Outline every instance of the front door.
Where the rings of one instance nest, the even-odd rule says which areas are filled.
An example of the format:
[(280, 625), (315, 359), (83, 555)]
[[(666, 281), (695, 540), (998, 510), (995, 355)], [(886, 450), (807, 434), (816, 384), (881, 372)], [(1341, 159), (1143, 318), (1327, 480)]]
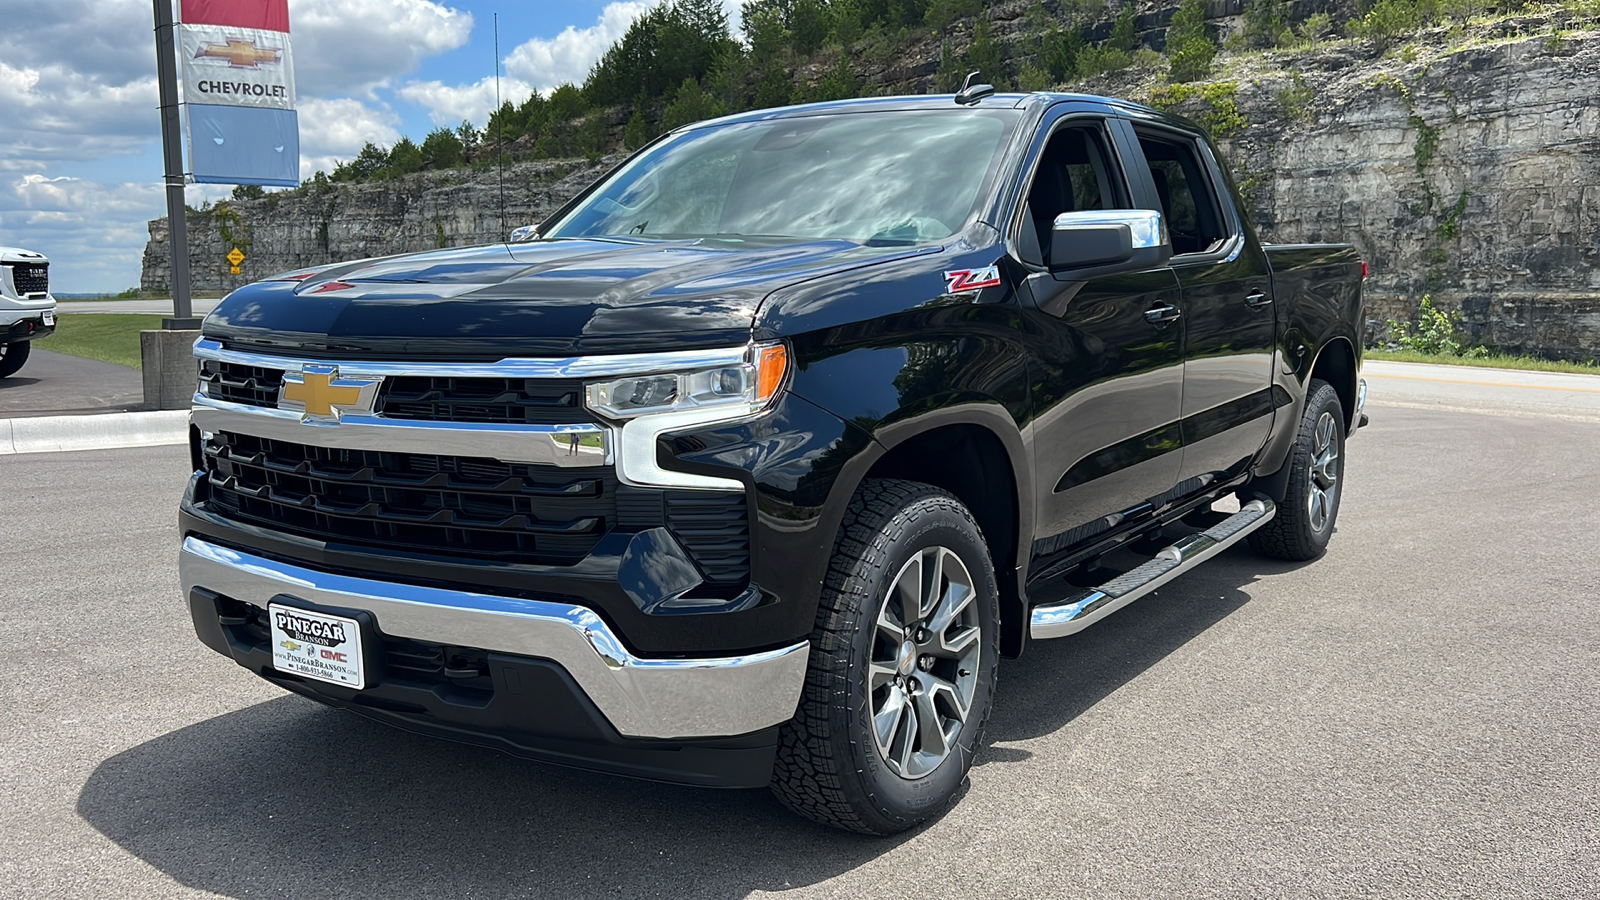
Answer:
[[(1183, 374), (1179, 284), (1171, 268), (1076, 283), (1042, 270), (1025, 276), (1023, 287), (1032, 300), (1022, 317), (1032, 350), (1027, 363), (1032, 392), (1032, 418), (1023, 432), (1032, 456), (1037, 493), (1034, 557), (1041, 561), (1114, 526), (1115, 517), (1169, 491), (1176, 482), (1182, 457), (1180, 432)], [(1132, 208), (1129, 187), (1116, 159), (1104, 119), (1092, 117), (1064, 120), (1049, 134), (1029, 185), (1018, 247), (1025, 262), (1044, 265), (1054, 216), (1067, 211)]]

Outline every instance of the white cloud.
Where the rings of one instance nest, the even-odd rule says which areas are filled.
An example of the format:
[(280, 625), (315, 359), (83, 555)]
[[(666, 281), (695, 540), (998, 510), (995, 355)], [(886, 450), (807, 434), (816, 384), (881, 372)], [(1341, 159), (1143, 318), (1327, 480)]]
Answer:
[[(437, 125), (453, 127), (466, 119), (481, 127), (496, 105), (497, 87), (492, 76), (469, 85), (451, 86), (438, 81), (409, 82), (395, 90), (396, 96), (405, 101), (426, 108), (431, 121)], [(502, 78), (498, 90), (501, 100), (518, 103), (535, 89), (532, 84), (513, 78)]]
[(506, 71), (509, 75), (532, 84), (543, 92), (567, 82), (581, 83), (607, 47), (622, 37), (631, 23), (655, 5), (651, 0), (622, 0), (605, 5), (595, 24), (586, 28), (568, 27), (553, 38), (536, 38), (517, 46), (505, 60)]
[(300, 100), (299, 107), (301, 143), (301, 178), (309, 178), (316, 169), (331, 173), (338, 161), (350, 162), (368, 140), (385, 148), (400, 139), (399, 117), (388, 109), (378, 109), (350, 98), (327, 100), (313, 98)]
[[(535, 38), (516, 47), (505, 60), (506, 73), (545, 92), (567, 82), (581, 84), (594, 64), (611, 44), (620, 39), (635, 20), (659, 4), (661, 0), (615, 0), (604, 7), (593, 25), (583, 28), (570, 26), (552, 38)], [(740, 0), (721, 0), (733, 34), (739, 33)]]
[(136, 152), (149, 140), (159, 134), (156, 84), (153, 76), (119, 84), (106, 84), (89, 75), (56, 65), (22, 68), (0, 61), (0, 121), (4, 123), (5, 140), (0, 143), (0, 169), (35, 168), (45, 161), (97, 159), (111, 154)]
[(290, 0), (297, 88), (303, 93), (322, 96), (365, 95), (416, 68), (422, 59), (461, 47), (468, 41), (473, 27), (473, 15), (429, 0)]
[(52, 262), (52, 289), (58, 292), (114, 291), (135, 285), (144, 244), (148, 237), (145, 222), (151, 210), (163, 208), (163, 188), (158, 184), (104, 184), (82, 179), (29, 174), (0, 186), (0, 228), (10, 241), (49, 256)]

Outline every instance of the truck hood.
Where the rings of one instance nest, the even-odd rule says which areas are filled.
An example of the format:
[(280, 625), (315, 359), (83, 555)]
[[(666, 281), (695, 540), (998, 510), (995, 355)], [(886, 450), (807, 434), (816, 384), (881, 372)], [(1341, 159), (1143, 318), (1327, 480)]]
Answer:
[(929, 247), (868, 247), (845, 241), (758, 243), (733, 240), (660, 241), (606, 238), (497, 245), (366, 260), (294, 272), (235, 290), (205, 319), (206, 337), (282, 352), (352, 357), (467, 360), (684, 349), (736, 345), (748, 341), (763, 299), (775, 289), (821, 276), (931, 251)]
[(20, 248), (0, 246), (0, 262), (11, 263), (21, 262), (42, 264), (48, 262), (47, 258), (41, 254)]

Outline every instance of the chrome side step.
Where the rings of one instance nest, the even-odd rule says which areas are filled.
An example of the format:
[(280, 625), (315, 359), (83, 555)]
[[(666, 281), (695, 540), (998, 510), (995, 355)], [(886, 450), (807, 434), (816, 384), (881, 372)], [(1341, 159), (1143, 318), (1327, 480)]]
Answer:
[(1033, 639), (1057, 638), (1075, 633), (1158, 588), (1239, 541), (1274, 518), (1276, 508), (1272, 501), (1257, 499), (1243, 505), (1240, 511), (1207, 531), (1188, 536), (1163, 549), (1151, 560), (1099, 587), (1085, 590), (1060, 602), (1033, 608), (1031, 615), (1030, 634)]

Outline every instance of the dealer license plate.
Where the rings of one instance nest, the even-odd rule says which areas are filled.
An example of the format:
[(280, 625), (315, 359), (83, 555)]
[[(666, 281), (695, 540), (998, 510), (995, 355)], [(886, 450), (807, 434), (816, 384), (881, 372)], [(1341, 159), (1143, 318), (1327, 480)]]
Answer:
[(317, 680), (361, 689), (365, 687), (360, 625), (356, 620), (273, 603), (268, 607), (274, 669)]

